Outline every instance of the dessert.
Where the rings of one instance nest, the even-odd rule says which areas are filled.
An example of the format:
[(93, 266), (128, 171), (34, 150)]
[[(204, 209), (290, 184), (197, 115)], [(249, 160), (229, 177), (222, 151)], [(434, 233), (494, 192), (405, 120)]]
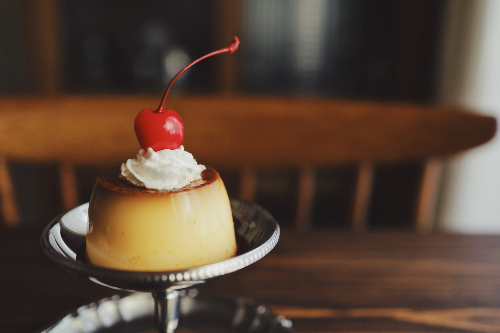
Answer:
[(86, 237), (86, 248), (88, 260), (95, 265), (114, 269), (138, 271), (158, 271), (179, 270), (212, 263), (230, 258), (236, 254), (236, 243), (230, 203), (225, 187), (218, 173), (214, 169), (197, 164), (192, 155), (186, 151), (182, 145), (184, 130), (182, 119), (175, 111), (162, 109), (173, 81), (186, 70), (199, 61), (216, 54), (236, 51), (240, 41), (236, 38), (229, 46), (198, 59), (179, 72), (171, 81), (158, 108), (141, 110), (135, 119), (134, 128), (141, 147), (135, 159), (130, 159), (119, 168), (107, 170), (98, 177), (89, 204), (89, 225)]

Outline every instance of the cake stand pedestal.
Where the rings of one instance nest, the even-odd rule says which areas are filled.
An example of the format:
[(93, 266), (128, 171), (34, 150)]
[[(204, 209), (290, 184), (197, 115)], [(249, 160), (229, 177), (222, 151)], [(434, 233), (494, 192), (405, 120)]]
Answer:
[(85, 234), (88, 222), (88, 203), (80, 206), (55, 219), (45, 228), (40, 241), (42, 250), (48, 259), (56, 265), (71, 273), (85, 276), (97, 283), (114, 289), (152, 293), (155, 305), (155, 320), (159, 333), (173, 333), (178, 324), (179, 314), (179, 291), (207, 283), (248, 266), (259, 260), (270, 252), (278, 242), (280, 231), (279, 225), (269, 213), (256, 204), (231, 198), (231, 205), (238, 247), (238, 252), (235, 257), (212, 264), (176, 271), (150, 272), (122, 271), (95, 266), (85, 260)]
[(176, 328), (177, 328), (179, 319), (179, 295), (177, 291), (173, 290), (168, 290), (164, 292), (154, 292), (152, 293), (155, 303), (155, 310), (154, 314), (155, 320), (155, 324), (159, 332), (173, 333)]

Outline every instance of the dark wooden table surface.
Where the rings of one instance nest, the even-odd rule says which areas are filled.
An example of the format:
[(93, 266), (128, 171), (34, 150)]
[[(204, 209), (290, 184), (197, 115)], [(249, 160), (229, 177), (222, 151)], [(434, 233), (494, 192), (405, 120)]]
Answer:
[[(435, 234), (422, 235), (403, 233), (379, 233), (358, 235), (321, 232), (300, 235), (284, 232), (277, 247), (269, 255), (254, 265), (213, 283), (199, 288), (200, 292), (232, 297), (247, 296), (292, 320), (296, 332), (500, 332), (500, 236), (474, 236)], [(71, 275), (50, 264), (43, 256), (38, 245), (42, 230), (0, 229), (0, 332), (36, 332), (52, 324), (80, 306), (117, 293), (95, 284), (85, 278)]]

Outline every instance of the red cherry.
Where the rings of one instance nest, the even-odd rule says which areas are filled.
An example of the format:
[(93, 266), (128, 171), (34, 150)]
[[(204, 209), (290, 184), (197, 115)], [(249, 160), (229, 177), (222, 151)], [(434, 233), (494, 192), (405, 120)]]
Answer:
[(165, 149), (178, 149), (182, 144), (184, 137), (184, 128), (182, 118), (173, 110), (163, 110), (160, 112), (154, 109), (144, 109), (136, 116), (134, 124), (134, 129), (138, 140), (142, 148), (146, 149), (150, 147), (155, 151), (159, 151)]
[(152, 148), (155, 151), (166, 149), (178, 149), (182, 144), (184, 136), (184, 129), (183, 122), (179, 115), (174, 111), (170, 109), (164, 110), (164, 104), (173, 82), (183, 73), (193, 65), (204, 59), (217, 54), (226, 53), (233, 53), (238, 49), (239, 43), (239, 39), (235, 36), (233, 42), (227, 47), (210, 53), (194, 61), (183, 69), (172, 79), (167, 88), (160, 104), (156, 110), (152, 109), (144, 109), (135, 117), (134, 128), (135, 132), (142, 149)]

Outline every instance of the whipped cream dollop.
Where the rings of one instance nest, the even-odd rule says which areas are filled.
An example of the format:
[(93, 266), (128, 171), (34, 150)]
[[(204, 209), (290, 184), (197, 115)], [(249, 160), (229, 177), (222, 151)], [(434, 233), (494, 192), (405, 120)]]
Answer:
[(140, 149), (135, 159), (130, 159), (121, 165), (121, 178), (137, 186), (160, 190), (174, 190), (182, 188), (193, 182), (201, 179), (201, 173), (206, 169), (204, 165), (198, 164), (191, 153), (185, 151), (183, 145), (178, 149), (173, 150), (167, 149), (156, 152), (150, 147), (146, 150)]

